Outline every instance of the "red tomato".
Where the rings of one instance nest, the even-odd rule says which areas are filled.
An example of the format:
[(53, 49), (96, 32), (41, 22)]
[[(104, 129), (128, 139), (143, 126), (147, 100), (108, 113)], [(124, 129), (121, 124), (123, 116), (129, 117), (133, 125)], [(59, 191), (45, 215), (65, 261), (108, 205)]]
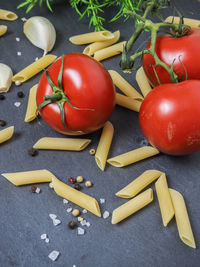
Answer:
[[(64, 96), (68, 98), (73, 107), (66, 101), (64, 104), (64, 124), (61, 120), (61, 113), (57, 103), (50, 103), (43, 107), (39, 111), (41, 116), (48, 125), (57, 131), (64, 134), (75, 135), (85, 134), (96, 130), (102, 127), (112, 114), (115, 104), (115, 89), (111, 78), (104, 66), (87, 55), (76, 53), (72, 53), (70, 54), (64, 55), (62, 81), (62, 85)], [(52, 89), (47, 79), (46, 72), (44, 72), (40, 80), (38, 87), (36, 100), (38, 106), (43, 102), (45, 96), (53, 94)], [(58, 87), (58, 76), (61, 68), (62, 58), (58, 58), (47, 70), (52, 81)]]
[(142, 103), (139, 114), (140, 125), (143, 133), (150, 143), (162, 152), (167, 154), (178, 155), (188, 154), (200, 150), (200, 80), (189, 80), (175, 84), (164, 84), (157, 87), (148, 94)]
[[(184, 66), (187, 69), (188, 79), (200, 79), (200, 55), (199, 51), (200, 35), (200, 29), (191, 29), (188, 35), (178, 38), (174, 38), (169, 34), (162, 35), (157, 37), (156, 42), (156, 52), (160, 60), (167, 64), (170, 67), (175, 59), (173, 66), (174, 71), (180, 79), (182, 75), (182, 81), (186, 79)], [(155, 65), (155, 62), (153, 58), (150, 54), (145, 54), (143, 57), (143, 67), (146, 74), (150, 82), (153, 86), (157, 86), (158, 84), (152, 65)], [(160, 80), (161, 84), (167, 83), (171, 83), (171, 80), (169, 74), (165, 69), (158, 65), (155, 69), (158, 76)], [(147, 47), (149, 49), (150, 42)]]

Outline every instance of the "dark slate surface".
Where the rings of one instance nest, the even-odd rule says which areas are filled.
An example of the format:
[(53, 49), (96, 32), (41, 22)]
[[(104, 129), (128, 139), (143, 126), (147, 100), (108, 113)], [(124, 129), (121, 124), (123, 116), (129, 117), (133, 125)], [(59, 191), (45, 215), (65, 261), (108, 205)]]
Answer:
[[(34, 158), (29, 156), (27, 150), (42, 136), (62, 136), (52, 130), (43, 122), (24, 123), (24, 119), (29, 89), (39, 80), (40, 74), (19, 87), (12, 86), (4, 101), (0, 102), (0, 118), (15, 126), (15, 135), (9, 142), (0, 145), (0, 173), (32, 170), (45, 168), (51, 171), (62, 181), (67, 181), (67, 177), (81, 175), (95, 183), (93, 188), (84, 188), (83, 192), (91, 194), (97, 199), (105, 198), (106, 202), (101, 207), (102, 214), (106, 210), (111, 211), (126, 201), (115, 196), (116, 192), (147, 169), (157, 169), (166, 172), (169, 186), (181, 192), (185, 198), (197, 246), (196, 251), (180, 241), (174, 219), (166, 229), (162, 224), (157, 198), (146, 208), (118, 225), (111, 225), (111, 216), (105, 220), (88, 213), (83, 216), (91, 223), (84, 236), (77, 236), (76, 231), (68, 229), (67, 224), (73, 217), (65, 211), (67, 207), (63, 205), (62, 200), (45, 184), (38, 185), (42, 191), (39, 195), (30, 193), (30, 186), (16, 187), (0, 176), (0, 266), (4, 267), (11, 266), (50, 266), (81, 267), (124, 266), (128, 267), (137, 266), (199, 266), (200, 258), (199, 248), (200, 244), (200, 215), (199, 211), (200, 195), (200, 173), (199, 169), (200, 159), (200, 152), (185, 157), (173, 157), (165, 155), (160, 155), (124, 168), (116, 168), (108, 165), (103, 173), (95, 163), (94, 159), (89, 153), (89, 149), (97, 146), (100, 131), (89, 135), (93, 143), (83, 152), (40, 151), (38, 156)], [(73, 45), (69, 43), (68, 39), (71, 35), (88, 32), (87, 21), (77, 22), (78, 17), (66, 1), (55, 1), (54, 13), (49, 13), (45, 6), (41, 9), (35, 8), (26, 16), (24, 9), (15, 10), (19, 1), (1, 1), (1, 8), (10, 9), (17, 12), (19, 20), (11, 22), (1, 22), (8, 25), (8, 33), (0, 39), (0, 62), (10, 65), (15, 73), (42, 55), (42, 51), (34, 46), (24, 37), (21, 18), (37, 15), (45, 16), (54, 23), (57, 33), (57, 39), (55, 47), (52, 52), (58, 56), (71, 52), (81, 52), (83, 47)], [(111, 118), (115, 128), (115, 134), (110, 154), (112, 156), (142, 146), (145, 142), (138, 124), (138, 114), (117, 106)], [(175, 2), (187, 16), (193, 16), (200, 19), (200, 3), (194, 0), (188, 1), (180, 0)], [(130, 19), (128, 22), (119, 22), (107, 26), (112, 30), (121, 29), (121, 40), (125, 40), (130, 36), (133, 23)], [(104, 61), (105, 68), (121, 71), (118, 66), (119, 57)], [(61, 254), (57, 261), (53, 263), (47, 256), (54, 249), (58, 250)], [(55, 213), (62, 222), (58, 227), (54, 227), (48, 213)], [(47, 233), (51, 242), (47, 245), (39, 236), (43, 233)], [(133, 74), (124, 77), (137, 87)], [(27, 95), (22, 99), (17, 99), (17, 93), (20, 89)], [(18, 109), (14, 105), (15, 101), (20, 101), (21, 105)], [(16, 43), (15, 37), (20, 37), (21, 41)], [(22, 51), (22, 56), (17, 56), (18, 51)], [(108, 10), (107, 16), (111, 15), (112, 10)], [(67, 206), (76, 207), (71, 204)]]

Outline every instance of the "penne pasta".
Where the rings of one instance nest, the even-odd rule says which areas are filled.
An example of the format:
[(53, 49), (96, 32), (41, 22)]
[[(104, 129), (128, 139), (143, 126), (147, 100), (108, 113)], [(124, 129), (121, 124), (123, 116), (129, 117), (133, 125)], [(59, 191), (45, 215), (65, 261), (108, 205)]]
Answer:
[[(200, 20), (193, 19), (189, 18), (184, 18), (184, 24), (190, 26), (191, 28), (195, 28), (199, 29), (200, 27)], [(174, 16), (170, 16), (166, 18), (165, 21), (165, 22), (178, 24), (180, 19), (180, 18), (175, 16), (173, 17)]]
[(78, 35), (73, 36), (69, 38), (69, 41), (74, 44), (79, 45), (87, 44), (89, 43), (102, 41), (109, 40), (114, 38), (114, 34), (108, 31), (97, 31), (99, 32), (94, 32), (86, 33)]
[(136, 80), (141, 91), (144, 97), (146, 97), (146, 96), (152, 89), (148, 80), (144, 71), (143, 67), (141, 67), (137, 70), (136, 75)]
[(112, 123), (108, 121), (109, 122), (106, 122), (103, 128), (99, 143), (95, 154), (95, 159), (98, 166), (102, 171), (104, 171), (106, 163), (107, 158), (111, 144), (114, 132), (114, 129)]
[(160, 153), (156, 148), (149, 146), (145, 146), (140, 148), (139, 148), (114, 157), (107, 160), (108, 163), (116, 167), (123, 167), (134, 163), (147, 158), (151, 157)]
[(0, 20), (7, 20), (12, 21), (17, 19), (18, 17), (16, 14), (8, 10), (0, 9)]
[(83, 50), (83, 54), (85, 54), (91, 56), (97, 51), (107, 47), (114, 44), (115, 43), (119, 40), (120, 36), (120, 31), (117, 31), (113, 33), (114, 37), (111, 39), (103, 41), (95, 42), (89, 45)]
[(155, 186), (158, 200), (162, 218), (163, 224), (165, 226), (169, 225), (168, 224), (174, 216), (174, 210), (170, 194), (167, 182), (166, 175), (163, 173), (162, 173), (159, 179), (156, 181)]
[(54, 175), (49, 171), (45, 169), (40, 170), (28, 171), (23, 172), (7, 173), (3, 173), (2, 176), (3, 176), (13, 184), (17, 186), (25, 185), (29, 184), (38, 183), (51, 182)]
[(0, 131), (0, 143), (2, 143), (10, 139), (11, 139), (12, 135), (13, 137), (14, 130), (14, 126), (9, 126), (11, 127), (8, 127)]
[(4, 35), (7, 31), (7, 26), (3, 25), (0, 25), (0, 36)]
[(155, 170), (148, 170), (144, 172), (134, 180), (125, 187), (116, 193), (116, 196), (124, 198), (131, 198), (135, 196), (146, 187), (151, 183), (157, 179), (162, 173), (161, 171)]
[(126, 43), (126, 41), (122, 41), (124, 42), (120, 42), (113, 45), (97, 51), (94, 54), (94, 59), (98, 61), (100, 61), (111, 57), (119, 54), (122, 52)]
[(29, 122), (33, 120), (37, 117), (37, 108), (36, 97), (38, 84), (35, 85), (30, 89), (28, 101), (26, 112), (25, 118), (24, 120), (25, 122)]
[(59, 180), (55, 177), (53, 177), (52, 182), (52, 186), (53, 188), (56, 193), (57, 194), (63, 198), (68, 200), (85, 209), (89, 211), (99, 217), (101, 217), (101, 214), (99, 206), (97, 200), (92, 197), (75, 189), (71, 187)]
[(183, 242), (187, 245), (193, 248), (196, 248), (196, 246), (192, 230), (188, 214), (184, 199), (182, 195), (177, 191), (173, 189), (169, 189), (173, 204), (175, 213), (175, 217), (179, 234), (180, 237)]
[(112, 224), (116, 224), (123, 220), (134, 213), (141, 209), (153, 201), (153, 192), (151, 188), (148, 189), (134, 198), (130, 200), (124, 204), (115, 209), (112, 214)]
[(45, 137), (40, 139), (34, 144), (33, 148), (38, 149), (58, 150), (67, 150), (76, 151), (80, 151), (84, 149), (88, 146), (91, 141), (90, 139), (71, 138), (63, 138), (49, 137)]
[(25, 68), (13, 76), (12, 81), (16, 83), (16, 85), (18, 85), (28, 80), (43, 70), (48, 66), (54, 62), (57, 57), (54, 55), (47, 55), (41, 58), (29, 65)]
[(4, 92), (8, 92), (9, 88), (10, 89), (12, 82), (13, 73), (11, 68), (7, 65), (2, 63), (0, 63), (0, 93)]
[(114, 85), (118, 87), (125, 95), (134, 98), (135, 100), (142, 101), (143, 101), (143, 96), (137, 92), (137, 90), (133, 87), (117, 72), (113, 70), (109, 70), (109, 72), (113, 81)]
[(126, 96), (118, 93), (116, 93), (116, 104), (120, 105), (121, 106), (134, 111), (139, 112), (141, 104), (142, 104), (142, 102), (137, 100), (138, 99), (136, 99), (129, 97)]

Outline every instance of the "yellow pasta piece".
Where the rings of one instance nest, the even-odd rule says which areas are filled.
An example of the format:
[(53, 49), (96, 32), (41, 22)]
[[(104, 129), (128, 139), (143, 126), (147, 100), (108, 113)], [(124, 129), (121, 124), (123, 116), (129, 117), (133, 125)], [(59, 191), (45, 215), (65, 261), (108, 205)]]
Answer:
[(69, 38), (69, 41), (74, 44), (79, 45), (86, 44), (94, 42), (101, 41), (109, 40), (114, 38), (114, 34), (108, 31), (97, 31), (99, 32), (94, 32), (86, 33), (78, 35), (73, 36)]
[(141, 91), (144, 97), (149, 93), (152, 89), (148, 80), (144, 71), (143, 67), (141, 67), (137, 70), (136, 75), (136, 80)]
[(14, 130), (14, 126), (9, 126), (11, 127), (8, 127), (0, 131), (0, 143), (2, 143), (10, 139), (11, 139), (12, 135), (13, 137)]
[(91, 56), (97, 51), (107, 47), (114, 44), (115, 43), (119, 40), (120, 36), (120, 31), (117, 31), (113, 33), (114, 37), (112, 39), (103, 41), (95, 42), (89, 45), (83, 50), (83, 54), (85, 54)]
[(153, 201), (153, 192), (151, 188), (148, 189), (134, 198), (130, 200), (124, 204), (115, 209), (112, 214), (112, 224), (116, 224), (144, 207)]
[(89, 211), (99, 217), (101, 217), (101, 214), (100, 209), (98, 203), (95, 198), (92, 197), (73, 188), (62, 182), (55, 177), (53, 177), (52, 181), (52, 185), (56, 193), (63, 198), (68, 200), (85, 209)]
[(49, 137), (45, 137), (40, 139), (34, 144), (33, 148), (38, 149), (42, 149), (61, 150), (65, 150), (80, 151), (84, 149), (88, 146), (91, 141), (90, 139), (71, 138), (63, 138)]
[(95, 154), (95, 159), (98, 166), (102, 171), (104, 171), (106, 163), (107, 158), (111, 144), (114, 132), (114, 129), (112, 123), (108, 121), (109, 122), (106, 122), (103, 128), (99, 143)]
[(0, 25), (0, 36), (4, 35), (7, 31), (7, 26), (3, 25)]
[(139, 101), (143, 101), (143, 96), (137, 92), (137, 90), (132, 86), (117, 72), (113, 70), (109, 70), (109, 72), (113, 81), (114, 84), (127, 96), (134, 98), (134, 99)]
[[(191, 28), (195, 28), (199, 29), (200, 27), (200, 20), (193, 19), (189, 18), (184, 18), (184, 24), (190, 26)], [(174, 16), (176, 17), (170, 16), (166, 18), (165, 21), (166, 22), (172, 23), (172, 20), (174, 24), (178, 24), (180, 19), (181, 18)], [(173, 19), (174, 17), (174, 21), (173, 20)]]
[(157, 179), (162, 173), (161, 171), (155, 170), (148, 170), (144, 172), (134, 180), (125, 187), (116, 193), (116, 196), (124, 198), (130, 198), (135, 196), (146, 187), (151, 183)]
[(113, 45), (97, 51), (94, 54), (94, 59), (97, 59), (95, 60), (100, 61), (111, 57), (119, 54), (122, 52), (126, 43), (126, 41), (122, 41), (124, 42), (120, 42)]
[(3, 20), (7, 20), (12, 21), (17, 19), (18, 17), (16, 14), (8, 10), (0, 9), (0, 19)]
[(12, 81), (16, 83), (16, 85), (18, 85), (28, 80), (40, 72), (52, 63), (54, 62), (57, 57), (54, 55), (47, 55), (41, 58), (29, 65), (25, 68), (13, 76)]
[(116, 167), (123, 167), (139, 161), (147, 158), (151, 157), (160, 153), (156, 148), (149, 146), (145, 146), (140, 148), (139, 148), (114, 157), (107, 160), (108, 163)]
[(196, 246), (192, 230), (188, 214), (184, 199), (182, 195), (177, 191), (173, 189), (169, 189), (173, 204), (174, 208), (176, 221), (179, 234), (180, 237), (183, 242), (187, 245), (193, 248), (196, 248)]
[(35, 85), (30, 89), (28, 101), (26, 113), (24, 122), (29, 122), (33, 120), (37, 117), (37, 111), (36, 113), (37, 108), (36, 97), (38, 84)]
[(168, 224), (174, 216), (174, 210), (170, 194), (167, 182), (166, 176), (163, 172), (160, 177), (155, 184), (156, 191), (158, 199), (160, 209), (162, 217), (163, 225), (165, 226), (169, 225)]
[(40, 170), (28, 171), (23, 172), (7, 173), (3, 173), (2, 176), (3, 176), (13, 184), (17, 186), (23, 185), (36, 183), (40, 183), (51, 182), (54, 175), (49, 171), (45, 169)]
[(120, 105), (121, 106), (134, 111), (139, 112), (141, 104), (142, 104), (142, 102), (137, 100), (138, 99), (136, 99), (129, 97), (126, 96), (118, 93), (116, 93), (116, 104)]

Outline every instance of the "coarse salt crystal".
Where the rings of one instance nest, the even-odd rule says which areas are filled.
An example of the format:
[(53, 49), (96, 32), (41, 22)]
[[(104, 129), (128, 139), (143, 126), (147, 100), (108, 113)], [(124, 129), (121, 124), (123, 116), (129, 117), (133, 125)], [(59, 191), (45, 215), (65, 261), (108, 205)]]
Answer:
[(83, 208), (82, 213), (86, 214), (84, 213), (87, 213), (87, 211), (88, 210), (84, 209)]
[(90, 227), (91, 223), (90, 225), (90, 222), (86, 222), (86, 226), (89, 227)]
[(22, 54), (19, 50), (17, 53), (18, 56), (21, 56)]
[(87, 221), (85, 220), (83, 220), (79, 223), (83, 226), (85, 226), (87, 223)]
[(26, 22), (28, 20), (24, 17), (23, 17), (20, 19), (24, 22)]
[(100, 198), (100, 202), (101, 204), (105, 203), (105, 199), (104, 198)]
[(42, 234), (41, 237), (42, 241), (43, 240), (47, 238), (47, 234)]
[(72, 208), (70, 207), (66, 210), (68, 213), (72, 211)]
[(57, 260), (58, 257), (60, 253), (59, 252), (59, 251), (54, 250), (47, 256), (53, 261)]
[(77, 234), (80, 235), (84, 235), (85, 234), (85, 230), (83, 228), (79, 227), (78, 226)]
[(103, 218), (105, 219), (109, 217), (110, 213), (107, 211), (106, 210), (103, 214)]
[(68, 202), (68, 200), (64, 199), (63, 200), (63, 204), (67, 204)]
[(57, 215), (53, 214), (49, 214), (49, 217), (53, 220), (57, 218)]
[(53, 219), (53, 223), (55, 227), (56, 226), (62, 223), (61, 222), (59, 219)]
[(40, 58), (36, 57), (35, 60), (36, 61)]
[(49, 243), (49, 238), (46, 238), (45, 241), (47, 243)]
[(19, 42), (20, 40), (20, 38), (18, 37), (16, 37), (16, 41)]
[(53, 188), (53, 183), (51, 183), (53, 182), (49, 183), (49, 187), (52, 188)]
[(17, 107), (18, 107), (22, 104), (20, 102), (16, 102), (13, 104)]
[(35, 191), (35, 192), (39, 194), (41, 190), (38, 186)]
[(76, 267), (76, 265), (71, 266), (74, 267)]

